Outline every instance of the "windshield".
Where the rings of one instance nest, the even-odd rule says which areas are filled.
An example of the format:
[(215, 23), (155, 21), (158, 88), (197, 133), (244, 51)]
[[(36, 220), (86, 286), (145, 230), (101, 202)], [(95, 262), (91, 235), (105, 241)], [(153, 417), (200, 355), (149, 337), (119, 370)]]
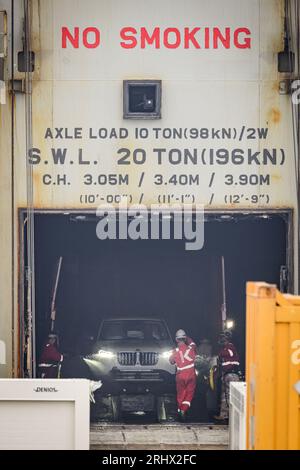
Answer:
[(149, 321), (131, 320), (109, 321), (104, 321), (104, 322), (98, 339), (105, 340), (132, 340), (137, 339), (142, 340), (147, 339), (160, 341), (170, 339), (168, 331), (164, 323), (160, 321)]

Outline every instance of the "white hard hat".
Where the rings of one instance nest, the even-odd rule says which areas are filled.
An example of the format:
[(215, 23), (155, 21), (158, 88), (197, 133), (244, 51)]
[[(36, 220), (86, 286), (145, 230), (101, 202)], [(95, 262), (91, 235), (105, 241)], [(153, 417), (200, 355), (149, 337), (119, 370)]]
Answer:
[(56, 339), (57, 341), (58, 337), (57, 334), (53, 333), (49, 333), (48, 336), (49, 339)]
[(183, 329), (179, 329), (176, 333), (176, 340), (179, 339), (183, 339), (187, 337), (185, 336), (187, 336), (185, 331)]

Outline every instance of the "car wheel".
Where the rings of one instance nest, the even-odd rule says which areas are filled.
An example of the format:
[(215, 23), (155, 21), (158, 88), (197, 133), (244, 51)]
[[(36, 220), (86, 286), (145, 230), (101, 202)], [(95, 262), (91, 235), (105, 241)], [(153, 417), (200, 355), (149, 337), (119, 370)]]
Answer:
[(172, 422), (176, 420), (177, 413), (176, 400), (175, 396), (171, 395), (162, 395), (164, 396), (159, 396), (157, 399), (157, 420), (161, 423)]

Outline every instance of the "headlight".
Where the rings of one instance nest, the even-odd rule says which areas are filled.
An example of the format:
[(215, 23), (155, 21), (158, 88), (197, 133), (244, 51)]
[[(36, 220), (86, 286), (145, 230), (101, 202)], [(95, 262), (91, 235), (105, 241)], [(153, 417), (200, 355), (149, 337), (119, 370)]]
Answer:
[(161, 357), (164, 359), (169, 359), (173, 351), (174, 350), (169, 350), (171, 351), (166, 351), (161, 354)]
[(111, 351), (99, 350), (97, 354), (100, 358), (105, 359), (111, 359), (115, 357), (115, 354), (112, 352)]

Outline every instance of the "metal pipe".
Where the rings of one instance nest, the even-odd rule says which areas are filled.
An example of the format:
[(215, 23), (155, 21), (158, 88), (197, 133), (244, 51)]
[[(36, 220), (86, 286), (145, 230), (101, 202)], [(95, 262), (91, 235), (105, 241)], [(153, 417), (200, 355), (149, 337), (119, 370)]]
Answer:
[(56, 300), (58, 285), (59, 280), (60, 276), (61, 269), (62, 263), (63, 258), (60, 256), (58, 263), (57, 269), (54, 286), (52, 298), (51, 307), (51, 332), (55, 331), (54, 330), (55, 323), (56, 317)]
[[(291, 0), (285, 0), (285, 25), (288, 48), (288, 52), (293, 51), (296, 55), (294, 77), (299, 76), (300, 68), (300, 61), (299, 40), (300, 36), (299, 13), (299, 8), (298, 1), (295, 2)], [(297, 238), (294, 240), (297, 245), (298, 257), (297, 255), (298, 270), (300, 265), (300, 252), (299, 248), (300, 244), (300, 222), (299, 218), (300, 196), (300, 188), (299, 184), (300, 178), (299, 150), (300, 148), (300, 113), (299, 106), (294, 104), (291, 98), (293, 132), (295, 180), (297, 196), (296, 203)], [(298, 282), (295, 286), (294, 293), (299, 293), (300, 289), (300, 277), (298, 274)], [(289, 53), (289, 57), (291, 61), (291, 56)]]
[(226, 288), (225, 269), (225, 260), (223, 255), (221, 259), (222, 271), (222, 299), (223, 301), (221, 309), (222, 321), (222, 328), (225, 329), (226, 325), (227, 312), (226, 297)]
[(12, 268), (11, 273), (11, 310), (12, 352), (12, 377), (16, 376), (15, 375), (15, 307), (15, 288), (14, 290), (15, 282), (15, 249), (14, 245), (15, 239), (15, 203), (14, 190), (15, 186), (14, 182), (15, 162), (15, 149), (14, 144), (15, 134), (14, 130), (15, 124), (15, 103), (14, 80), (14, 0), (11, 0), (11, 81), (12, 85), (11, 100), (11, 264)]
[(25, 115), (26, 137), (26, 170), (27, 192), (27, 249), (28, 271), (27, 305), (28, 327), (28, 334), (27, 365), (30, 378), (36, 376), (36, 356), (35, 333), (35, 293), (34, 250), (34, 206), (33, 167), (28, 157), (29, 151), (32, 147), (32, 79), (31, 72), (32, 66), (31, 61), (30, 18), (30, 0), (24, 0), (24, 48), (26, 68), (25, 75)]

